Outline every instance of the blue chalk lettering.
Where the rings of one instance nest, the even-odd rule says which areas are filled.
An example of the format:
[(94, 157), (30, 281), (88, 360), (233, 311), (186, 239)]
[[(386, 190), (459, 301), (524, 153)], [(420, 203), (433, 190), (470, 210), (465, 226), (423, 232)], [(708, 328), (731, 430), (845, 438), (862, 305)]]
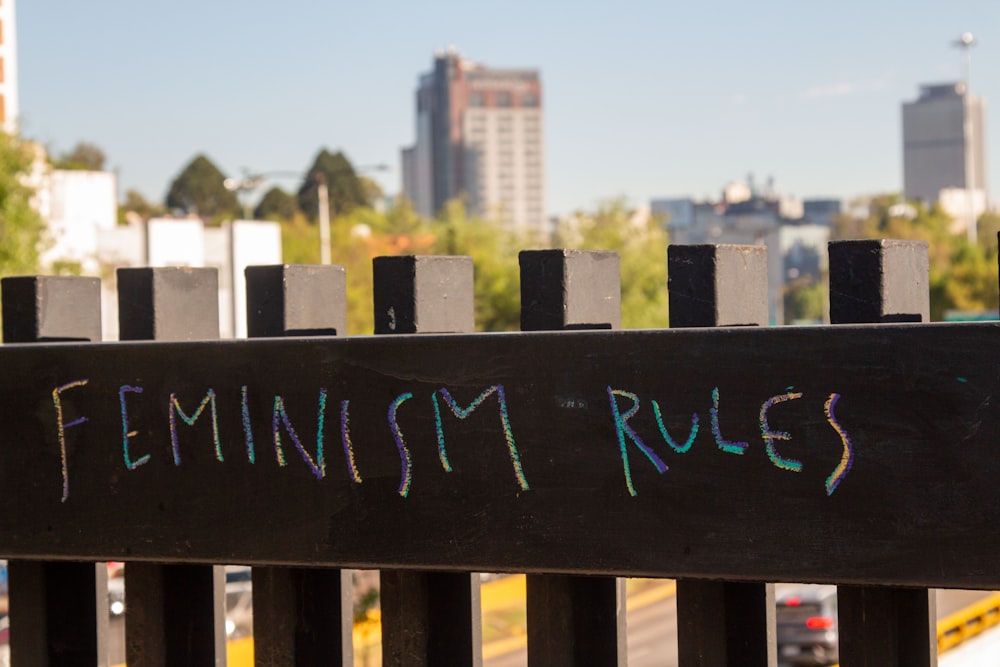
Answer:
[(134, 386), (122, 385), (119, 389), (119, 393), (122, 427), (123, 457), (127, 469), (133, 470), (149, 462), (151, 458), (151, 454), (147, 454), (132, 462), (129, 449), (129, 439), (137, 435), (137, 431), (129, 430), (126, 401), (125, 397), (126, 393), (143, 393), (143, 388)]

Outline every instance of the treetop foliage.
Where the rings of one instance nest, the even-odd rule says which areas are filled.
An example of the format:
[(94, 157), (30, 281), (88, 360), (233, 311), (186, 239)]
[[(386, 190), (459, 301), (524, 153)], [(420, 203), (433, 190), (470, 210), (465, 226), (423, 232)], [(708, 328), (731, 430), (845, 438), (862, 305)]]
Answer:
[(102, 171), (106, 162), (106, 156), (102, 149), (94, 144), (81, 141), (70, 151), (61, 155), (53, 161), (53, 165), (56, 169)]
[(123, 224), (127, 222), (130, 216), (137, 216), (143, 220), (166, 215), (167, 211), (162, 205), (149, 201), (139, 192), (133, 189), (126, 191), (125, 200), (118, 206), (118, 220), (119, 224)]
[(330, 153), (325, 147), (317, 155), (298, 191), (297, 198), (299, 209), (311, 220), (318, 219), (318, 189), (321, 179), (326, 182), (329, 198), (329, 208), (331, 217), (349, 213), (356, 208), (369, 205), (366, 189), (350, 162), (342, 152)]
[(275, 185), (267, 191), (254, 209), (254, 218), (258, 220), (291, 221), (298, 211), (296, 197)]
[(3, 241), (0, 245), (0, 275), (28, 274), (37, 272), (40, 253), (44, 242), (44, 222), (32, 203), (34, 191), (27, 183), (26, 176), (31, 172), (36, 152), (31, 145), (15, 136), (0, 132), (0, 237)]
[(241, 209), (235, 192), (226, 189), (224, 185), (225, 176), (204, 154), (199, 154), (181, 171), (171, 184), (165, 202), (168, 209), (179, 212), (183, 215), (197, 215), (215, 222), (239, 217)]

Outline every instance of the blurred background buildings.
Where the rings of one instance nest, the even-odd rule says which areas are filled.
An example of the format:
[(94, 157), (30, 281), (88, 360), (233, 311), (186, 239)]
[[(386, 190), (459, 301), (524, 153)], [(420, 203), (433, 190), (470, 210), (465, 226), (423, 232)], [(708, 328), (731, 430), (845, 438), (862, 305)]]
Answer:
[(416, 143), (402, 150), (403, 193), (414, 205), (418, 213), (427, 217), (435, 216), (448, 200), (463, 197), (470, 211), (519, 232), (549, 233), (545, 197), (543, 103), (539, 71), (532, 69), (495, 69), (464, 59), (454, 48), (435, 53), (433, 69), (420, 77), (416, 97)]
[(903, 190), (906, 200), (918, 200), (928, 204), (939, 203), (965, 229), (986, 210), (988, 201), (984, 134), (985, 124), (985, 102), (982, 98), (971, 95), (966, 82), (921, 85), (918, 99), (902, 104), (903, 164)]

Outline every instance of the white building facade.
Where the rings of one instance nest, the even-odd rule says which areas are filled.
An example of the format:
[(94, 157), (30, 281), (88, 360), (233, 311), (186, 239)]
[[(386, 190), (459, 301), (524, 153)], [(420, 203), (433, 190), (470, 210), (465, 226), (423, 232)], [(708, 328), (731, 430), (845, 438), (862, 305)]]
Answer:
[(222, 338), (247, 337), (245, 269), (249, 266), (282, 264), (281, 224), (274, 222), (235, 220), (212, 228), (199, 219), (154, 218), (147, 221), (137, 221), (100, 232), (97, 240), (98, 254), (102, 264), (102, 302), (105, 336), (114, 339), (118, 332), (115, 275), (116, 268), (181, 266), (216, 268), (219, 276), (219, 311), (220, 334)]
[(78, 265), (83, 274), (98, 276), (101, 264), (99, 259), (98, 236), (103, 231), (114, 229), (117, 224), (116, 183), (114, 174), (100, 171), (48, 170), (43, 173), (35, 195), (39, 212), (46, 224), (45, 246), (40, 258), (41, 265), (47, 270), (53, 270), (61, 263)]

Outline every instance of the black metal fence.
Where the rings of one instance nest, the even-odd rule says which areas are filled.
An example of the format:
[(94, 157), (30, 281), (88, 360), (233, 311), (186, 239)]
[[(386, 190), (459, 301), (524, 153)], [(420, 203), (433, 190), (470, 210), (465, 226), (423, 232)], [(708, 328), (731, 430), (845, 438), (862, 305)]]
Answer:
[(529, 665), (625, 665), (624, 575), (677, 578), (679, 665), (775, 665), (773, 582), (838, 583), (841, 665), (936, 665), (935, 613), (929, 587), (1000, 587), (995, 507), (1000, 507), (999, 411), (992, 404), (1000, 383), (1000, 325), (916, 324), (928, 318), (927, 246), (897, 241), (851, 241), (830, 246), (830, 327), (767, 327), (766, 255), (760, 246), (671, 246), (668, 251), (671, 330), (620, 332), (618, 258), (614, 253), (552, 250), (521, 253), (522, 330), (519, 334), (473, 334), (472, 261), (454, 256), (375, 259), (375, 337), (330, 337), (345, 329), (344, 272), (333, 266), (260, 267), (248, 269), (248, 329), (255, 340), (219, 342), (216, 274), (209, 269), (134, 269), (118, 273), (121, 343), (100, 343), (99, 284), (95, 278), (5, 278), (2, 296), (4, 342), (1, 348), (0, 555), (9, 558), (12, 665), (108, 665), (106, 560), (126, 561), (126, 655), (130, 667), (224, 664), (223, 563), (252, 564), (255, 658), (258, 665), (353, 665), (350, 568), (381, 569), (383, 665), (481, 665), (480, 572), (526, 572)]

